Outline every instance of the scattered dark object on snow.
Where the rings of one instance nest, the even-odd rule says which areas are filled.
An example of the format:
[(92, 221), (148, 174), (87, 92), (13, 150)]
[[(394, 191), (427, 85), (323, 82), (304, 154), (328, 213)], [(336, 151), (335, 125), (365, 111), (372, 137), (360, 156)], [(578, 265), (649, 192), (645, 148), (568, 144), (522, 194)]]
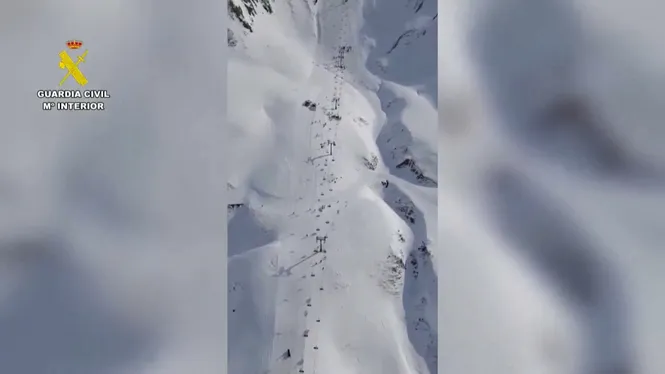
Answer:
[(389, 181), (387, 180), (383, 181), (381, 183), (384, 188), (387, 188), (389, 185)]
[(309, 100), (306, 100), (302, 105), (312, 111), (315, 111), (316, 109), (316, 103), (313, 102)]
[(316, 346), (312, 347), (316, 350), (318, 350), (318, 346)]
[(280, 357), (283, 359), (287, 359), (291, 357), (291, 354), (290, 349), (286, 349), (288, 350)]
[(308, 337), (309, 333), (309, 330), (305, 330), (303, 334), (304, 337)]
[(317, 319), (316, 322), (320, 322), (320, 319)]

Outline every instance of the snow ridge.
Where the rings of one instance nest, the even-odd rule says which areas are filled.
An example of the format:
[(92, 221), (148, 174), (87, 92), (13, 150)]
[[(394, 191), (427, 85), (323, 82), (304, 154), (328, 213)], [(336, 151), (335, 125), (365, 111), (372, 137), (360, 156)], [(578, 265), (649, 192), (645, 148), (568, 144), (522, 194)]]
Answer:
[[(388, 13), (374, 4), (342, 0), (331, 2), (286, 0), (273, 2), (272, 12), (254, 12), (249, 30), (238, 16), (230, 27), (232, 57), (229, 63), (229, 80), (232, 174), (229, 184), (234, 203), (229, 206), (229, 372), (233, 374), (348, 373), (436, 373), (437, 364), (437, 275), (432, 260), (436, 255), (436, 187), (436, 109), (432, 104), (435, 93), (427, 91), (428, 75), (409, 75), (407, 80), (396, 73), (411, 66), (391, 65), (392, 78), (384, 72), (367, 70), (377, 57), (387, 59), (385, 48), (376, 54), (377, 46), (392, 43), (403, 31), (397, 29), (384, 38), (376, 21), (403, 23), (406, 30), (414, 25), (414, 3), (389, 8)], [(411, 45), (401, 45), (392, 52), (436, 50), (435, 45), (413, 41)], [(428, 2), (415, 6), (418, 16), (431, 11)]]

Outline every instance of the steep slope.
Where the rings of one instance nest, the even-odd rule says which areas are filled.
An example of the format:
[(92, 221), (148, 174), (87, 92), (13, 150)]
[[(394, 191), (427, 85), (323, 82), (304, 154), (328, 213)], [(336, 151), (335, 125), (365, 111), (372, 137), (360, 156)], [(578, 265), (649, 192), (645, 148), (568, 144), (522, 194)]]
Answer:
[[(409, 65), (413, 59), (390, 59), (400, 53), (416, 55), (435, 69), (436, 38), (413, 38), (408, 46), (404, 32), (433, 26), (414, 19), (431, 10), (405, 2), (402, 7), (344, 1), (324, 2), (291, 0), (266, 3), (243, 1), (229, 6), (235, 10), (229, 36), (232, 57), (229, 63), (229, 118), (232, 131), (228, 156), (234, 165), (228, 188), (233, 199), (229, 219), (229, 372), (233, 374), (257, 373), (293, 373), (435, 373), (437, 365), (436, 282), (432, 248), (436, 248), (436, 111), (431, 79), (436, 71)], [(405, 73), (416, 68), (421, 74)]]

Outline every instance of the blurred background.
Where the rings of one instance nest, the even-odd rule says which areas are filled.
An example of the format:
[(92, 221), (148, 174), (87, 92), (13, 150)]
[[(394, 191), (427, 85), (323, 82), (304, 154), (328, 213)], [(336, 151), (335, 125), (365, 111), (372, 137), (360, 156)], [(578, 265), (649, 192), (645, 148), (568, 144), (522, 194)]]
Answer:
[(665, 146), (665, 55), (662, 20), (665, 4), (654, 0), (618, 1), (574, 0), (439, 0), (440, 181), (439, 219), (442, 248), (440, 290), (440, 362), (443, 373), (465, 373), (664, 374), (665, 312)]
[[(223, 169), (226, 67), (226, 7), (222, 2), (130, 1), (93, 2), (77, 0), (0, 0), (1, 93), (0, 146), (0, 372), (9, 374), (180, 373), (224, 373), (226, 363), (226, 271), (226, 180)], [(85, 89), (106, 89), (111, 95), (103, 112), (74, 112), (42, 111), (37, 89), (56, 89), (65, 72), (58, 67), (59, 53), (70, 39), (82, 40), (89, 54), (80, 68), (89, 81)], [(61, 88), (78, 89), (71, 79)]]
[[(665, 5), (655, 0), (613, 1), (588, 0), (439, 0), (440, 189), (439, 193), (440, 255), (440, 367), (441, 373), (492, 374), (660, 374), (664, 373), (665, 257), (665, 148), (661, 144), (665, 130), (665, 52), (661, 22)], [(71, 373), (225, 373), (226, 311), (226, 215), (223, 131), (225, 112), (225, 8), (223, 2), (121, 1), (102, 3), (77, 0), (0, 0), (1, 91), (0, 150), (0, 373)], [(62, 76), (57, 56), (68, 39), (81, 39), (90, 52), (83, 68), (92, 88), (110, 90), (105, 112), (43, 112), (35, 91), (55, 88)]]

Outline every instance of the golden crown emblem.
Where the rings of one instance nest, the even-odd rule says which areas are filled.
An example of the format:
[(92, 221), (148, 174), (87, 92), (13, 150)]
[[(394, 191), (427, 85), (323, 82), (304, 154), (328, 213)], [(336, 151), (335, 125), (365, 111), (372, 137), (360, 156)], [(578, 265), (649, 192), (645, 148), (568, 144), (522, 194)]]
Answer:
[(83, 44), (83, 42), (78, 40), (70, 40), (66, 42), (67, 47), (70, 49), (80, 49)]

